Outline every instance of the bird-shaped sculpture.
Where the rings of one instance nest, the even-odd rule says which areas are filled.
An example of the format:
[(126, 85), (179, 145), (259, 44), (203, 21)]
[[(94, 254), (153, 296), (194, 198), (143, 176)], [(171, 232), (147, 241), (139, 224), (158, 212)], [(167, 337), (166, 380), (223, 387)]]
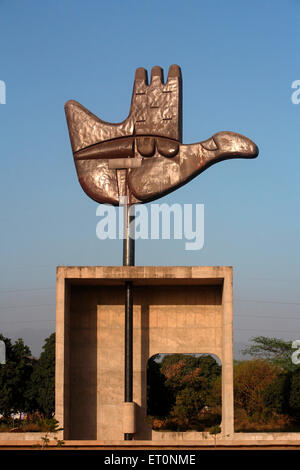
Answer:
[(148, 82), (147, 71), (141, 67), (136, 70), (130, 112), (128, 116), (123, 122), (116, 124), (103, 121), (74, 100), (66, 102), (65, 108), (71, 143), (79, 182), (88, 196), (100, 203), (119, 205), (125, 196), (129, 204), (144, 203), (155, 200), (185, 184), (210, 166), (220, 161), (235, 158), (256, 158), (259, 150), (253, 141), (242, 135), (232, 132), (220, 132), (201, 142), (187, 145), (182, 144), (182, 81), (181, 70), (178, 65), (172, 65), (169, 69), (167, 81), (164, 83), (163, 70), (157, 66), (152, 68), (150, 85)]

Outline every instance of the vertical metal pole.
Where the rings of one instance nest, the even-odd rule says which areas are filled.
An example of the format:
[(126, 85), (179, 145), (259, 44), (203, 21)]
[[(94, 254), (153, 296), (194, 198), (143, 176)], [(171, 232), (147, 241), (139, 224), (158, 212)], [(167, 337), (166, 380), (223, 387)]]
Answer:
[[(133, 402), (133, 291), (132, 281), (126, 281), (125, 286), (125, 379), (124, 402)], [(134, 206), (126, 204), (124, 209), (125, 209), (124, 217), (125, 235), (123, 243), (123, 266), (134, 266), (135, 258), (134, 222)], [(125, 432), (124, 436), (124, 440), (132, 440), (133, 435)]]

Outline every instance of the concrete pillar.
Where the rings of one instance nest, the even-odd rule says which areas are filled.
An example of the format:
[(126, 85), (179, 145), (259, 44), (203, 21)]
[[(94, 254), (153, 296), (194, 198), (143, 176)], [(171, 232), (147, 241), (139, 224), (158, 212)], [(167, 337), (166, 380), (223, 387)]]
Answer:
[(136, 432), (135, 419), (135, 403), (133, 402), (124, 402), (123, 405), (123, 433), (133, 434)]
[(56, 357), (55, 366), (56, 370), (55, 375), (55, 417), (59, 423), (60, 427), (64, 429), (63, 433), (59, 432), (58, 437), (62, 437), (67, 438), (69, 433), (69, 406), (68, 406), (70, 398), (69, 381), (69, 370), (70, 366), (69, 355), (69, 291), (66, 285), (65, 278), (62, 271), (58, 267), (56, 278)]
[(224, 438), (232, 438), (234, 431), (234, 408), (233, 385), (233, 319), (232, 310), (233, 306), (232, 291), (232, 268), (230, 275), (224, 276), (222, 302), (223, 306), (222, 319), (222, 330), (223, 341), (222, 347), (223, 351), (222, 374), (222, 433)]

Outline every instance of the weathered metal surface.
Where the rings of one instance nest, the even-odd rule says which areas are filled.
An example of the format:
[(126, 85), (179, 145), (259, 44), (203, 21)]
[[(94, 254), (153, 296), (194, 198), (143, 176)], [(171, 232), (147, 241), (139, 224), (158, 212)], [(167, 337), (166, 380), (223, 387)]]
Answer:
[(74, 159), (80, 184), (86, 193), (97, 202), (118, 205), (122, 196), (127, 196), (129, 204), (149, 202), (175, 190), (195, 177), (214, 163), (231, 158), (255, 158), (258, 154), (258, 147), (248, 138), (234, 132), (219, 132), (203, 142), (186, 145), (182, 144), (182, 82), (180, 66), (172, 65), (169, 70), (167, 80), (164, 84), (163, 71), (159, 66), (153, 66), (149, 85), (146, 70), (140, 67), (136, 70), (130, 112), (126, 120), (118, 124), (104, 122), (81, 105), (74, 101), (68, 101), (65, 107)]
[(140, 158), (131, 158), (133, 159), (127, 158), (114, 158), (109, 160), (108, 161), (108, 165), (110, 169), (119, 169), (136, 168), (140, 167), (142, 163), (142, 159)]

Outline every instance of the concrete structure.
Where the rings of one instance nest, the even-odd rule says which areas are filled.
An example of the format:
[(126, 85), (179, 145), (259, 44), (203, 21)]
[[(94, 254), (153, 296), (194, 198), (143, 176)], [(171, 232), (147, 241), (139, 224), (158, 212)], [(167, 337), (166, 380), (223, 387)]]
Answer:
[[(209, 353), (218, 356), (222, 363), (222, 439), (233, 439), (233, 354), (232, 323), (232, 267), (125, 267), (57, 267), (56, 377), (56, 416), (64, 430), (64, 439), (75, 440), (123, 441), (124, 424), (136, 429), (135, 440), (148, 441), (159, 437), (146, 424), (146, 370), (148, 358), (157, 353)], [(132, 422), (132, 407), (124, 408), (123, 400), (124, 392), (124, 283), (127, 279), (133, 281), (134, 289), (133, 305), (134, 325), (133, 339), (135, 423)], [(198, 433), (197, 437), (202, 438), (202, 433)]]

